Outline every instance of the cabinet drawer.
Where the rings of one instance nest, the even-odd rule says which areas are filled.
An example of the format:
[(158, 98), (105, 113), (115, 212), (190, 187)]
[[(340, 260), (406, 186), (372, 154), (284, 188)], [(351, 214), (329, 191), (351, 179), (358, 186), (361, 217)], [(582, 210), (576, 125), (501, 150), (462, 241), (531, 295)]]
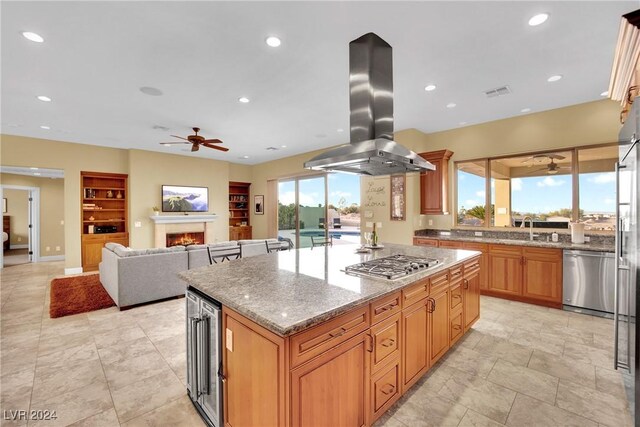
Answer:
[(461, 309), (457, 311), (451, 313), (450, 322), (450, 344), (453, 345), (463, 334), (464, 329), (463, 326), (463, 313)]
[(421, 280), (417, 283), (406, 288), (402, 292), (403, 308), (409, 307), (411, 305), (421, 300), (429, 295), (429, 278)]
[(504, 245), (499, 245), (489, 244), (489, 253), (494, 254), (512, 257), (522, 257), (522, 247), (518, 246)]
[(373, 372), (377, 371), (383, 364), (387, 364), (390, 360), (399, 359), (400, 312), (390, 318), (376, 325), (371, 328), (371, 335), (373, 342), (373, 348), (371, 368)]
[(480, 268), (480, 262), (481, 262), (479, 257), (478, 257), (464, 263), (464, 274), (467, 275), (472, 274), (479, 270)]
[(449, 272), (448, 270), (433, 276), (430, 280), (431, 293), (436, 293), (444, 288), (448, 287), (449, 283)]
[(460, 282), (455, 285), (451, 285), (450, 300), (450, 308), (452, 311), (462, 307), (463, 297), (463, 289), (462, 282)]
[(372, 402), (373, 418), (376, 419), (400, 396), (399, 385), (399, 364), (395, 363), (382, 371), (379, 375), (374, 376), (372, 379), (372, 391), (371, 389)]
[(308, 360), (355, 336), (369, 328), (369, 305), (364, 307), (355, 309), (330, 321), (294, 335), (290, 338), (291, 356), (291, 366), (295, 367)]
[(455, 266), (449, 270), (450, 278), (450, 283), (452, 287), (453, 285), (458, 283), (462, 281), (463, 275), (463, 269), (462, 265), (457, 265), (459, 266)]
[(421, 246), (428, 246), (437, 247), (438, 245), (438, 241), (437, 239), (423, 238), (414, 238), (414, 245)]
[(393, 294), (379, 299), (370, 304), (371, 314), (370, 312), (371, 324), (373, 325), (401, 311), (401, 292), (397, 292)]
[(439, 247), (445, 248), (456, 249), (461, 249), (463, 246), (463, 242), (456, 241), (440, 240), (439, 243)]

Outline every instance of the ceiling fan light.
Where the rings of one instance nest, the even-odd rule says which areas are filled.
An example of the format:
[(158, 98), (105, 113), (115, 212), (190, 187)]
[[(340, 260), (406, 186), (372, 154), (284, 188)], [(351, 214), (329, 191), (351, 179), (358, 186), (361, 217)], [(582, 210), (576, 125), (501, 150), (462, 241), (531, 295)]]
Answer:
[(547, 172), (547, 174), (552, 175), (554, 175), (558, 173), (558, 170), (556, 169), (549, 169)]

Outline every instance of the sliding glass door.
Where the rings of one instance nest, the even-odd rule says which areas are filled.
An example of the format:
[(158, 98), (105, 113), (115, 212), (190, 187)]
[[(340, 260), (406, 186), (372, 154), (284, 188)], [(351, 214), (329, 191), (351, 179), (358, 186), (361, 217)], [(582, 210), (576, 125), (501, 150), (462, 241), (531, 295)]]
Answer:
[(305, 177), (278, 181), (278, 233), (280, 237), (290, 238), (297, 248), (311, 247), (312, 243), (312, 237), (325, 237), (327, 232), (327, 184), (326, 175), (321, 176)]

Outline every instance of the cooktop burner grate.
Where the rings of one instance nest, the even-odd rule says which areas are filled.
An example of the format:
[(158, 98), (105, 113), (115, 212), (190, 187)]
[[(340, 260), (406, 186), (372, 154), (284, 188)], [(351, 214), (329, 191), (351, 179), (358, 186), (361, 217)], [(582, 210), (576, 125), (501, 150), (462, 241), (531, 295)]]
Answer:
[(345, 273), (356, 275), (362, 275), (382, 278), (390, 280), (406, 277), (432, 267), (439, 264), (439, 260), (435, 259), (410, 256), (397, 254), (352, 265), (345, 268)]

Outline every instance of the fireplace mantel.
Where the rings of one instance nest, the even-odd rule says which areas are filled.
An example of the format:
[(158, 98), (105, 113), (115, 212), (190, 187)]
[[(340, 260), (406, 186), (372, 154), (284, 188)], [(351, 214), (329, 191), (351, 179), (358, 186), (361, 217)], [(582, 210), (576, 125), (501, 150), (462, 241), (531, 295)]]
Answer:
[(204, 238), (205, 244), (214, 243), (213, 226), (212, 222), (219, 216), (213, 214), (205, 215), (155, 215), (148, 217), (154, 222), (154, 237), (155, 247), (160, 248), (166, 247), (166, 233), (185, 233), (204, 232)]
[(149, 217), (154, 223), (159, 224), (166, 224), (189, 223), (196, 223), (211, 222), (217, 219), (219, 217), (213, 213), (208, 215), (153, 215)]

